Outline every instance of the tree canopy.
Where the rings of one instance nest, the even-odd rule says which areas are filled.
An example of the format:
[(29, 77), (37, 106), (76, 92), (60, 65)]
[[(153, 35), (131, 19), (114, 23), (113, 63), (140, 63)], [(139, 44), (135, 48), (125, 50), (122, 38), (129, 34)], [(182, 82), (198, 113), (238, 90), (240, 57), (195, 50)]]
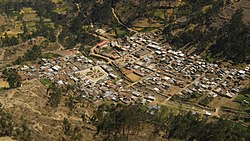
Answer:
[(176, 113), (169, 109), (163, 106), (156, 106), (130, 105), (126, 106), (121, 104), (114, 105), (110, 105), (102, 104), (98, 109), (92, 119), (93, 123), (97, 128), (97, 134), (101, 134), (106, 138), (103, 140), (112, 140), (127, 139), (131, 135), (139, 135), (139, 133), (144, 131), (145, 127), (152, 127), (152, 133), (155, 136), (159, 135), (160, 131), (164, 133), (162, 138), (169, 139), (194, 140), (203, 141), (222, 141), (249, 140), (250, 138), (249, 131), (250, 133), (250, 128), (243, 126), (232, 121), (220, 119), (211, 119), (194, 114), (191, 112), (182, 112)]
[(10, 88), (16, 88), (21, 86), (21, 78), (18, 73), (16, 69), (8, 68), (10, 69), (6, 68), (3, 72), (3, 77), (7, 82), (8, 80), (8, 82), (10, 86)]

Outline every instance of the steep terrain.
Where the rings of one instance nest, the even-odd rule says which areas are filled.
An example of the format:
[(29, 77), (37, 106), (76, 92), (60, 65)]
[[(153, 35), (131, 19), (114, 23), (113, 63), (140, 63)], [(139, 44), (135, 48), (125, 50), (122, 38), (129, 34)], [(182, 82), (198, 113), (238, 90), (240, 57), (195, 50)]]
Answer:
[(13, 115), (14, 121), (18, 123), (26, 121), (27, 126), (31, 129), (32, 138), (35, 140), (56, 140), (68, 137), (63, 133), (65, 132), (63, 122), (65, 117), (72, 125), (72, 127), (79, 127), (79, 131), (75, 133), (81, 132), (82, 136), (87, 137), (83, 140), (93, 140), (92, 137), (95, 132), (94, 129), (90, 130), (91, 126), (83, 123), (82, 120), (81, 113), (87, 113), (90, 108), (87, 110), (83, 107), (73, 110), (76, 112), (72, 112), (67, 108), (62, 99), (60, 106), (57, 108), (51, 108), (48, 104), (47, 88), (43, 85), (37, 80), (30, 80), (32, 81), (27, 81), (23, 83), (22, 87), (15, 89), (9, 90), (2, 92), (1, 91), (0, 102), (5, 110)]
[[(0, 10), (3, 14), (0, 15), (0, 71), (14, 62), (21, 61), (17, 64), (25, 64), (29, 61), (34, 61), (41, 56), (38, 56), (22, 62), (20, 58), (26, 54), (35, 45), (41, 45), (42, 54), (50, 52), (54, 47), (59, 50), (70, 49), (80, 46), (84, 54), (88, 55), (92, 46), (101, 41), (99, 34), (95, 31), (98, 29), (104, 29), (107, 33), (111, 33), (114, 38), (122, 38), (128, 35), (138, 32), (148, 32), (154, 29), (163, 29), (162, 33), (157, 33), (161, 37), (175, 49), (182, 50), (188, 54), (199, 54), (205, 59), (212, 62), (229, 60), (236, 64), (241, 63), (250, 63), (250, 32), (249, 28), (250, 18), (250, 0), (215, 0), (211, 1), (205, 0), (90, 0), (20, 0), (19, 2), (10, 0), (0, 2)], [(194, 140), (198, 136), (202, 138), (203, 134), (200, 136), (192, 132), (189, 128), (189, 126), (198, 131), (204, 131), (208, 127), (212, 128), (210, 132), (215, 134), (219, 133), (223, 134), (235, 126), (233, 124), (226, 129), (220, 132), (219, 127), (228, 123), (209, 125), (206, 120), (203, 124), (199, 116), (195, 121), (197, 126), (193, 126), (189, 116), (185, 120), (184, 125), (182, 116), (177, 119), (176, 124), (173, 122), (171, 130), (167, 130), (168, 118), (161, 122), (154, 120), (150, 117), (147, 122), (135, 112), (133, 116), (126, 116), (133, 112), (129, 110), (122, 113), (118, 109), (117, 113), (110, 110), (110, 115), (106, 116), (107, 111), (100, 111), (96, 126), (91, 118), (100, 103), (91, 103), (82, 97), (76, 97), (72, 96), (76, 93), (74, 89), (63, 88), (53, 92), (49, 86), (36, 79), (22, 81), (22, 86), (14, 89), (0, 89), (0, 104), (4, 111), (10, 114), (13, 120), (13, 124), (6, 121), (7, 125), (12, 124), (10, 131), (5, 131), (8, 135), (3, 135), (0, 140), (20, 140), (31, 139), (41, 141), (54, 141), (58, 140), (67, 141), (81, 140), (86, 141), (110, 139), (110, 135), (120, 135), (125, 134), (126, 128), (128, 136), (116, 140), (126, 139), (139, 141), (164, 140), (175, 140), (170, 137), (177, 138), (176, 140)], [(134, 125), (134, 120), (139, 123), (134, 130), (130, 131), (130, 125)], [(175, 116), (161, 114), (155, 118), (160, 120), (166, 116)], [(24, 9), (30, 10), (27, 15), (21, 14)], [(57, 97), (53, 97), (59, 90), (62, 93)], [(28, 16), (33, 17), (33, 19), (25, 20)], [(155, 129), (159, 128), (158, 133), (154, 133)], [(238, 133), (237, 128), (231, 132)], [(190, 133), (187, 138), (185, 133)], [(0, 121), (4, 121), (0, 115)], [(53, 103), (58, 101), (57, 105)], [(11, 35), (14, 31), (15, 35)], [(109, 116), (110, 119), (105, 120)], [(118, 114), (123, 114), (124, 117)]]
[[(249, 9), (250, 3), (246, 0), (239, 0), (241, 1), (224, 3), (218, 1), (213, 4), (204, 12), (204, 8), (208, 6), (200, 7), (200, 11), (196, 12), (186, 15), (188, 21), (181, 23), (171, 23), (165, 28), (164, 32), (168, 40), (178, 49), (182, 49), (187, 51), (191, 53), (201, 54), (204, 58), (210, 61), (226, 60), (230, 60), (236, 63), (249, 63), (250, 50), (249, 39), (250, 32), (249, 29)], [(172, 32), (177, 31), (179, 32)], [(192, 52), (189, 51), (192, 50)]]

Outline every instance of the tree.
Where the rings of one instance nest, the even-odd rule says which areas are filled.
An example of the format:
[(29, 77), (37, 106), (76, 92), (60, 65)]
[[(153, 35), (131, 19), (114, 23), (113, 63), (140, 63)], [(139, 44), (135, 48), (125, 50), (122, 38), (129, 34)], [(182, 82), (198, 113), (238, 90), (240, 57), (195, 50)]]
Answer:
[(65, 141), (80, 141), (82, 138), (81, 129), (77, 126), (74, 127), (69, 121), (67, 118), (64, 118), (63, 124), (64, 134), (66, 136), (62, 137), (62, 140)]
[(57, 86), (55, 82), (54, 83), (53, 82), (47, 90), (48, 95), (49, 93), (49, 97), (48, 104), (53, 108), (59, 107), (58, 106), (59, 102), (60, 103), (62, 96), (63, 88)]
[(187, 112), (181, 111), (177, 114), (175, 114), (170, 110), (166, 107), (160, 106), (152, 107), (148, 107), (141, 105), (124, 105), (120, 104), (114, 105), (108, 105), (104, 104), (99, 106), (92, 119), (93, 123), (97, 128), (97, 133), (95, 134), (100, 134), (104, 135), (105, 140), (116, 140), (127, 139), (130, 133), (134, 135), (139, 132), (143, 132), (143, 127), (148, 127), (148, 125), (151, 125), (155, 137), (161, 132), (164, 138), (170, 139), (183, 140), (211, 141), (224, 141), (245, 140), (249, 140), (250, 136), (248, 132), (250, 128), (243, 126), (232, 121), (220, 119), (221, 120), (213, 119), (208, 119), (207, 117), (203, 117), (197, 114), (193, 114), (192, 112)]
[(106, 140), (113, 140), (118, 138), (122, 139), (121, 138), (125, 139), (129, 136), (130, 132), (137, 133), (141, 130), (143, 126), (142, 125), (147, 123), (150, 119), (150, 115), (145, 111), (145, 107), (141, 105), (132, 105), (126, 106), (121, 104), (113, 105), (109, 106), (104, 104), (99, 107), (95, 114), (92, 118), (92, 121), (97, 128), (97, 134), (102, 133), (105, 137)]
[(28, 50), (24, 55), (23, 57), (18, 57), (18, 59), (14, 62), (12, 63), (15, 64), (22, 64), (23, 62), (30, 61), (34, 61), (38, 59), (41, 55), (42, 54), (41, 47), (36, 45), (31, 48), (33, 49)]
[(17, 136), (18, 140), (23, 141), (32, 141), (31, 133), (31, 129), (27, 126), (26, 121), (25, 122), (21, 124), (21, 126), (17, 128)]
[(250, 62), (250, 58), (247, 57), (250, 55), (250, 31), (248, 26), (243, 23), (242, 18), (243, 17), (242, 10), (238, 10), (233, 17), (229, 24), (228, 24), (223, 28), (220, 30), (219, 37), (216, 41), (216, 42), (210, 49), (211, 52), (213, 57), (224, 57), (223, 59), (231, 60), (237, 63), (242, 62)]
[(74, 102), (74, 97), (70, 95), (68, 99), (68, 101), (66, 101), (66, 106), (71, 110), (75, 107)]
[(12, 119), (12, 115), (4, 111), (4, 110), (1, 105), (0, 110), (0, 136), (11, 136), (14, 126)]
[(3, 77), (7, 82), (8, 80), (8, 82), (10, 86), (10, 88), (16, 88), (21, 86), (21, 78), (18, 74), (17, 70), (15, 69), (9, 68), (11, 69), (5, 69), (3, 72)]

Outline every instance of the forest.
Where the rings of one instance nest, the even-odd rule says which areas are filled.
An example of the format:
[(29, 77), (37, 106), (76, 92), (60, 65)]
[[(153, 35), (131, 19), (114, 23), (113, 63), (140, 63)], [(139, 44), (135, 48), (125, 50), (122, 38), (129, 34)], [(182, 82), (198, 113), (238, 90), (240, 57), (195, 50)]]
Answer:
[(250, 139), (250, 128), (239, 124), (233, 121), (226, 120), (222, 119), (216, 119), (209, 117), (203, 116), (190, 112), (185, 112), (183, 111), (177, 112), (163, 106), (152, 106), (134, 105), (130, 105), (126, 106), (121, 104), (114, 105), (102, 104), (98, 109), (92, 119), (93, 123), (97, 128), (97, 133), (95, 134), (100, 134), (104, 136), (104, 140), (116, 140), (127, 139), (131, 136), (137, 135), (136, 136), (140, 137), (144, 131), (151, 129), (149, 136), (162, 138), (166, 140), (171, 139), (187, 140), (208, 141), (242, 141)]

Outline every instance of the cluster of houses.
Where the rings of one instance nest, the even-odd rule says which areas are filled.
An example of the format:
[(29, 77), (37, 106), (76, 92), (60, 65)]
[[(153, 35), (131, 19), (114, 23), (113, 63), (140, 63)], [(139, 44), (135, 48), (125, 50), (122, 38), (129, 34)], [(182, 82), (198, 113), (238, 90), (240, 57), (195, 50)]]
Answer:
[[(241, 83), (245, 80), (249, 80), (249, 65), (243, 70), (239, 70), (220, 66), (217, 64), (207, 62), (197, 55), (187, 55), (180, 51), (174, 51), (169, 45), (160, 43), (154, 39), (154, 35), (137, 34), (127, 38), (125, 42), (114, 43), (106, 46), (110, 49), (109, 52), (118, 52), (123, 55), (114, 60), (115, 64), (121, 71), (133, 84), (130, 88), (135, 88), (144, 93), (149, 93), (152, 95), (168, 96), (177, 94), (181, 96), (196, 94), (200, 96), (208, 94), (209, 97), (223, 96), (231, 98), (237, 94), (243, 86)], [(173, 86), (179, 90), (173, 93), (167, 90)], [(125, 49), (121, 51), (117, 50), (117, 48), (128, 48), (129, 50)], [(131, 73), (134, 76), (131, 78)]]
[(151, 102), (156, 99), (150, 95), (145, 95), (139, 91), (130, 89), (126, 89), (126, 84), (122, 78), (114, 71), (113, 66), (109, 65), (105, 61), (101, 61), (96, 59), (91, 59), (87, 57), (82, 55), (79, 51), (73, 50), (69, 51), (60, 51), (61, 57), (51, 59), (47, 59), (43, 58), (39, 64), (34, 64), (30, 66), (26, 65), (20, 66), (20, 71), (19, 73), (23, 81), (35, 78), (41, 79), (48, 79), (55, 82), (59, 85), (74, 85), (76, 88), (76, 93), (94, 102), (100, 100), (108, 100), (116, 102), (122, 102), (127, 104), (133, 102), (137, 102), (144, 103)]
[(249, 65), (243, 70), (232, 69), (220, 66), (216, 64), (205, 62), (199, 55), (188, 56), (180, 51), (174, 51), (169, 45), (157, 40), (157, 31), (147, 34), (142, 34), (138, 33), (130, 37), (109, 42), (105, 41), (99, 43), (94, 51), (97, 54), (110, 58), (113, 62), (108, 62), (84, 56), (78, 51), (74, 50), (68, 51), (61, 51), (62, 57), (51, 59), (42, 59), (42, 63), (31, 66), (22, 65), (20, 73), (23, 79), (28, 79), (37, 78), (42, 79), (47, 78), (58, 83), (58, 85), (63, 85), (74, 84), (77, 89), (77, 93), (93, 101), (103, 100), (107, 100), (115, 102), (132, 103), (138, 102), (145, 103), (154, 101), (160, 97), (165, 98), (174, 95), (191, 95), (196, 92), (201, 96), (207, 94), (212, 97), (221, 96), (234, 97), (240, 90), (242, 81), (249, 80)]
[(60, 54), (64, 57), (60, 57), (51, 59), (47, 59), (43, 58), (39, 64), (36, 64), (32, 66), (29, 66), (25, 65), (20, 68), (21, 70), (20, 74), (23, 80), (28, 79), (37, 78), (47, 78), (58, 83), (60, 85), (74, 83), (78, 82), (81, 79), (75, 75), (76, 72), (80, 70), (84, 70), (92, 67), (96, 64), (100, 64), (98, 65), (105, 64), (105, 62), (103, 61), (94, 61), (82, 55), (79, 51), (72, 50), (70, 51), (60, 51)]

